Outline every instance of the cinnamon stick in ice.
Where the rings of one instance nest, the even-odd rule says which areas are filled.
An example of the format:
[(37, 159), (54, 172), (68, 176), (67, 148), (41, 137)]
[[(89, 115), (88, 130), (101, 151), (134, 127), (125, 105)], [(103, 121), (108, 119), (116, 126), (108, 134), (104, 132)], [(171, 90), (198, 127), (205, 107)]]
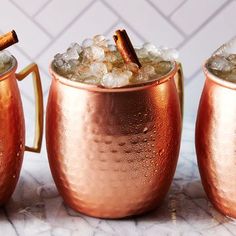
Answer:
[(122, 57), (126, 64), (127, 63), (131, 63), (129, 62), (136, 63), (140, 69), (141, 66), (141, 63), (140, 63), (135, 51), (131, 42), (125, 30), (117, 30), (115, 35), (113, 37), (116, 44), (117, 48), (120, 53)]
[(6, 49), (8, 47), (18, 42), (18, 38), (16, 33), (13, 29), (12, 31), (0, 36), (0, 50)]

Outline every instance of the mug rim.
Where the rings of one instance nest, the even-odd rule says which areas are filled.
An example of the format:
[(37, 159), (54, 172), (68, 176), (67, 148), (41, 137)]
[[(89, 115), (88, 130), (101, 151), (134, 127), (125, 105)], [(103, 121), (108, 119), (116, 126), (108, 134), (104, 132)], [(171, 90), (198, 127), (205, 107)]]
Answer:
[(224, 87), (231, 89), (236, 90), (236, 83), (229, 81), (223, 79), (215, 75), (207, 68), (207, 64), (210, 59), (211, 58), (208, 58), (203, 65), (203, 69), (204, 73), (206, 76), (206, 77), (210, 79), (214, 82)]
[(126, 92), (142, 90), (147, 88), (150, 87), (161, 84), (168, 81), (168, 80), (173, 79), (178, 69), (176, 61), (173, 61), (173, 68), (166, 74), (153, 80), (129, 85), (123, 87), (111, 88), (107, 88), (97, 85), (80, 82), (71, 80), (61, 75), (56, 72), (53, 65), (53, 60), (50, 64), (49, 69), (50, 74), (52, 78), (56, 80), (65, 85), (76, 88), (90, 91), (99, 92), (108, 92), (112, 93), (121, 92)]
[(16, 71), (18, 63), (16, 58), (12, 55), (11, 54), (12, 60), (12, 64), (10, 68), (9, 68), (1, 74), (0, 75), (0, 81), (5, 80), (9, 75), (10, 74), (14, 73)]

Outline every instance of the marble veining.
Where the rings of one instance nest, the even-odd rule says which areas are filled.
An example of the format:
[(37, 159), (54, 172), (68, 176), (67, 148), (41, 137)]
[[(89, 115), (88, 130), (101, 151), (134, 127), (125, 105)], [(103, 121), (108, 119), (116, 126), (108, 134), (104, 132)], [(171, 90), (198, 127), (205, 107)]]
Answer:
[(181, 235), (185, 236), (198, 235), (221, 235), (225, 236), (230, 235), (236, 235), (236, 222), (223, 216), (214, 209), (207, 199), (202, 187), (197, 166), (194, 144), (194, 120), (190, 117), (185, 118), (182, 140), (181, 151), (176, 173), (169, 193), (162, 205), (154, 211), (138, 217), (119, 220), (103, 220), (90, 217), (81, 214), (74, 211), (65, 205), (58, 193), (51, 176), (47, 160), (45, 148), (40, 155), (30, 154), (26, 153), (20, 179), (16, 189), (10, 201), (4, 208), (0, 208), (0, 235), (13, 236), (32, 236), (36, 235), (47, 236), (74, 236), (78, 235), (85, 236), (105, 236), (109, 235), (116, 236), (131, 236)]

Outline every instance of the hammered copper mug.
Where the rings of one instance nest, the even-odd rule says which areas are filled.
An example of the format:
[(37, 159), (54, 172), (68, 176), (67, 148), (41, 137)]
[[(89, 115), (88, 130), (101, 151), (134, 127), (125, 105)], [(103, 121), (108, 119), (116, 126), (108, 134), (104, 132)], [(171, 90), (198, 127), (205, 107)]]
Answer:
[[(17, 66), (17, 62), (15, 58), (13, 58), (13, 64), (9, 69), (0, 75), (0, 205), (5, 204), (11, 196), (17, 183), (19, 177), (23, 159), (24, 151), (36, 152), (40, 152), (42, 140), (43, 124), (43, 103), (42, 90), (38, 68), (36, 64), (31, 64), (19, 73), (16, 73)], [(25, 146), (25, 127), (22, 103), (19, 90), (17, 83), (17, 80), (21, 81), (31, 73), (33, 74), (36, 104), (36, 133), (33, 147)]]
[[(183, 90), (182, 89), (182, 72), (179, 64), (174, 63), (171, 72), (156, 81), (133, 85), (121, 88), (109, 89), (69, 80), (57, 74), (51, 63), (50, 71), (52, 78), (52, 82), (48, 99), (46, 119), (46, 139), (49, 162), (52, 174), (57, 187), (65, 202), (72, 208), (88, 215), (104, 218), (118, 218), (140, 214), (154, 208), (160, 204), (169, 189), (176, 167), (179, 151), (182, 125), (181, 112)], [(179, 90), (179, 99), (176, 84), (174, 79), (176, 79)]]
[(195, 139), (198, 162), (200, 172), (203, 185), (206, 193), (209, 199), (216, 209), (225, 215), (236, 218), (236, 83), (226, 81), (212, 74), (207, 68), (207, 61), (203, 68), (206, 78), (206, 79), (199, 106), (196, 124), (196, 134)]

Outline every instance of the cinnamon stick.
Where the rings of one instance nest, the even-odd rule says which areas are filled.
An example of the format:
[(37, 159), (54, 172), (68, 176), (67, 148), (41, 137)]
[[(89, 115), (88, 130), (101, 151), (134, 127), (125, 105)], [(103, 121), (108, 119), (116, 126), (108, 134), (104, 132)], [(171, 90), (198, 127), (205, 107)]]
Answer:
[(131, 62), (137, 64), (140, 69), (141, 67), (141, 63), (140, 63), (135, 51), (131, 42), (125, 30), (117, 30), (115, 35), (113, 37), (116, 44), (118, 50), (126, 64)]
[(16, 33), (13, 29), (12, 31), (5, 34), (1, 36), (0, 37), (0, 50), (6, 49), (8, 47), (18, 42), (18, 38)]

